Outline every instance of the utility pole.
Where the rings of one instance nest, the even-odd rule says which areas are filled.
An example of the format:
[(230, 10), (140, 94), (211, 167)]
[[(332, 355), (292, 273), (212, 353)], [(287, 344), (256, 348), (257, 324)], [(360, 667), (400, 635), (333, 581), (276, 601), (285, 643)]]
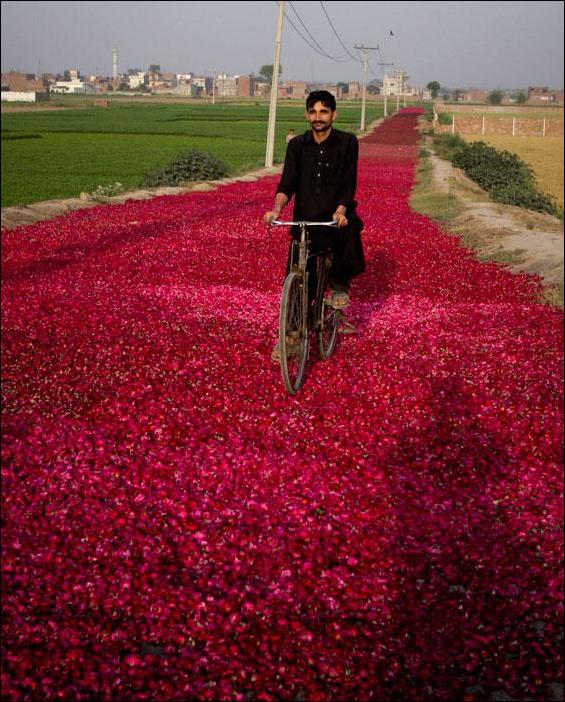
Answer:
[(284, 18), (285, 2), (281, 0), (279, 3), (279, 11), (277, 23), (275, 42), (275, 56), (272, 75), (269, 116), (266, 152), (265, 167), (273, 167), (276, 117), (280, 60), (282, 40), (283, 24)]
[(404, 93), (404, 85), (405, 81), (408, 77), (405, 71), (400, 69), (396, 71), (397, 85), (397, 112), (400, 108), (400, 94), (404, 95), (404, 108), (406, 105), (406, 97)]
[(355, 45), (354, 49), (355, 48), (361, 51), (363, 55), (363, 79), (362, 100), (361, 121), (360, 128), (363, 133), (365, 130), (365, 119), (366, 97), (367, 70), (368, 62), (369, 52), (373, 51), (377, 51), (380, 47), (368, 47)]
[(387, 104), (387, 87), (385, 86), (386, 78), (387, 78), (386, 67), (395, 65), (392, 63), (379, 62), (379, 66), (383, 67), (383, 83), (384, 105), (384, 117), (388, 117)]
[(216, 80), (216, 73), (214, 70), (213, 77), (212, 96), (212, 103), (214, 106), (215, 102)]

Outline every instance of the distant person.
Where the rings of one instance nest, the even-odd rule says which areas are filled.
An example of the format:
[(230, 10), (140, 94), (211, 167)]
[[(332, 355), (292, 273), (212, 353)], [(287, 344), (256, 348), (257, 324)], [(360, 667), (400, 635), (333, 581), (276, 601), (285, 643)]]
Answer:
[[(283, 172), (276, 192), (273, 210), (264, 214), (264, 222), (269, 223), (278, 218), (286, 205), (294, 195), (294, 221), (302, 220), (323, 222), (333, 220), (337, 222), (337, 231), (310, 228), (310, 239), (315, 248), (331, 247), (333, 255), (333, 262), (330, 274), (330, 286), (332, 290), (330, 305), (336, 309), (343, 309), (349, 305), (350, 280), (365, 270), (365, 261), (360, 233), (364, 225), (357, 214), (355, 196), (357, 180), (358, 140), (354, 134), (335, 129), (333, 124), (337, 117), (335, 97), (330, 93), (324, 90), (311, 92), (307, 99), (305, 116), (311, 128), (288, 142)], [(292, 233), (294, 239), (299, 239), (300, 231), (295, 226)], [(278, 343), (273, 352), (273, 360), (279, 359)], [(291, 255), (292, 247), (291, 243), (287, 271), (292, 267)], [(314, 258), (310, 258), (310, 264), (314, 266)]]
[(291, 128), (286, 135), (285, 140), (286, 138), (286, 144), (288, 144), (296, 135), (295, 130)]

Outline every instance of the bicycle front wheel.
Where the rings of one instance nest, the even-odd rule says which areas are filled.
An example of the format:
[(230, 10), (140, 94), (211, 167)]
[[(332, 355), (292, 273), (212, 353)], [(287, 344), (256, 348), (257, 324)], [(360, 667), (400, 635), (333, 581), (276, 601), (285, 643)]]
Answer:
[(283, 288), (280, 311), (279, 329), (280, 364), (284, 383), (287, 390), (290, 394), (295, 394), (303, 384), (308, 354), (308, 338), (306, 297), (304, 289), (304, 279), (299, 273), (291, 272), (286, 278)]
[(333, 354), (336, 345), (340, 312), (329, 306), (326, 301), (329, 290), (328, 282), (331, 265), (331, 259), (327, 256), (319, 258), (318, 269), (318, 282), (316, 300), (316, 329), (318, 345), (318, 351), (321, 359), (326, 360)]

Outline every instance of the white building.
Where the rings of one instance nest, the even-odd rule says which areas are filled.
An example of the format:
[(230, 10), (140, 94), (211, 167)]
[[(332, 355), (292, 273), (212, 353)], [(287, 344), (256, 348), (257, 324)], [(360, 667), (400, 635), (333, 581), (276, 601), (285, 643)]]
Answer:
[(392, 76), (385, 75), (383, 79), (383, 86), (382, 93), (383, 95), (392, 96), (403, 95), (408, 93), (407, 82), (408, 75), (400, 69), (396, 69), (394, 75)]
[(237, 80), (238, 76), (231, 76), (225, 73), (216, 75), (216, 87), (217, 95), (221, 97), (237, 97)]
[(68, 81), (58, 81), (50, 87), (50, 92), (60, 94), (83, 94), (96, 92), (95, 88), (91, 85), (80, 80), (72, 80)]
[(136, 72), (138, 73), (128, 75), (127, 79), (130, 89), (136, 89), (146, 84), (147, 76), (145, 72)]
[(13, 102), (36, 102), (38, 94), (34, 91), (19, 91), (21, 92), (14, 91), (2, 90), (0, 94), (2, 101)]

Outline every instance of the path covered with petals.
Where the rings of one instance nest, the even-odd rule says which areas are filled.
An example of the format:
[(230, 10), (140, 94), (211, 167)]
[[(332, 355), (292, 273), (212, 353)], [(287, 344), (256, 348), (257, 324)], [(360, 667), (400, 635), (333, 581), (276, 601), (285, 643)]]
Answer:
[(360, 333), (341, 339), (335, 356), (328, 362), (312, 361), (305, 387), (295, 399), (286, 395), (270, 353), (275, 337), (287, 238), (278, 231), (269, 242), (260, 216), (271, 206), (277, 178), (225, 186), (217, 190), (79, 211), (62, 218), (3, 233), (3, 693), (6, 699), (127, 700), (412, 700), (487, 699), (503, 690), (514, 699), (551, 699), (561, 678), (562, 436), (561, 426), (562, 312), (539, 303), (540, 281), (476, 261), (457, 239), (408, 207), (418, 153), (417, 111), (405, 110), (362, 142), (358, 194), (369, 270), (355, 282), (351, 313)]

